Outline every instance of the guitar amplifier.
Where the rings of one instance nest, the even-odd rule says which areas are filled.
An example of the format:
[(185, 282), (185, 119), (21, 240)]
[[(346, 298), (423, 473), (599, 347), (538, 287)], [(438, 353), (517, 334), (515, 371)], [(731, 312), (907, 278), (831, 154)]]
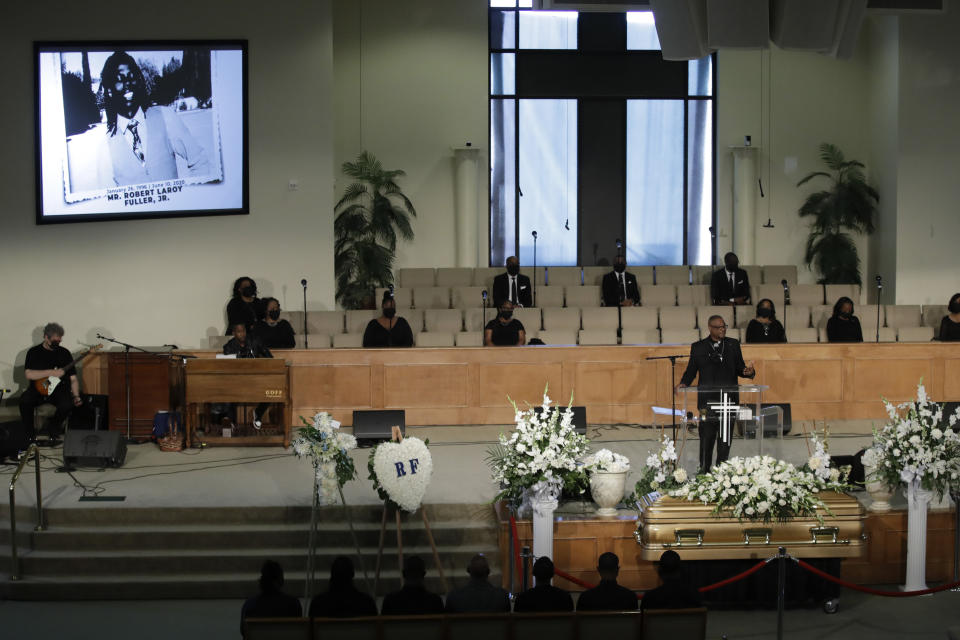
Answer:
[(79, 430), (71, 429), (67, 431), (63, 446), (63, 457), (65, 466), (70, 468), (74, 465), (106, 468), (107, 467), (120, 467), (124, 465), (127, 448), (123, 434), (117, 431), (101, 431)]

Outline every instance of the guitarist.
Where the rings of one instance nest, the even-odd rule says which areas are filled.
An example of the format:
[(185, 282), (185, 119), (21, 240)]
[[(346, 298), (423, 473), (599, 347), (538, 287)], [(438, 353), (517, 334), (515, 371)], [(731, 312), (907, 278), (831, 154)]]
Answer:
[[(48, 421), (44, 428), (48, 435), (48, 442), (51, 447), (56, 445), (62, 432), (62, 424), (73, 408), (82, 404), (76, 372), (72, 365), (73, 359), (69, 350), (60, 346), (65, 331), (60, 324), (53, 322), (45, 326), (43, 332), (43, 342), (28, 350), (25, 360), (25, 372), (27, 380), (31, 383), (21, 396), (19, 406), (24, 432), (31, 443), (37, 438), (34, 427), (34, 408), (48, 401), (56, 406), (56, 412)], [(58, 384), (48, 396), (37, 389), (36, 381), (45, 380), (51, 376), (59, 378), (69, 377), (69, 384)]]

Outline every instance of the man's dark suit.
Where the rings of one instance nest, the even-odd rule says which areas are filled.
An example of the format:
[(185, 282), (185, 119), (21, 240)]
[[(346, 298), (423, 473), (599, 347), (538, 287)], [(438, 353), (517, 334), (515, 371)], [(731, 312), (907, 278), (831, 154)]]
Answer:
[(711, 297), (714, 305), (724, 305), (729, 304), (731, 299), (743, 297), (748, 304), (750, 301), (750, 286), (748, 274), (744, 269), (737, 268), (734, 274), (735, 286), (731, 287), (728, 275), (725, 268), (721, 268), (713, 273), (711, 283)]
[[(618, 275), (614, 270), (604, 275), (602, 282), (602, 291), (604, 306), (613, 307), (619, 306), (620, 302), (623, 298), (623, 288), (618, 279)], [(632, 300), (634, 304), (640, 304), (640, 298), (639, 291), (635, 275), (625, 271), (622, 275), (626, 281), (626, 294), (625, 298)]]
[[(510, 297), (509, 282), (509, 276), (506, 272), (495, 277), (493, 283), (493, 303), (495, 308), (499, 308), (503, 302)], [(532, 291), (530, 279), (525, 275), (519, 273), (516, 277), (517, 281), (517, 302), (524, 307), (533, 307), (532, 295)]]
[[(698, 386), (734, 386), (738, 384), (738, 377), (747, 377), (752, 378), (756, 375), (742, 376), (745, 366), (739, 342), (731, 338), (726, 338), (715, 344), (709, 336), (692, 344), (688, 365), (681, 379), (681, 384), (689, 386), (699, 374)], [(700, 418), (700, 472), (708, 472), (712, 465), (713, 446), (717, 436), (719, 421), (715, 415), (707, 420)], [(698, 393), (698, 407), (702, 413), (709, 408), (707, 404), (720, 401), (720, 392), (713, 393)], [(730, 444), (721, 440), (717, 445), (717, 464), (724, 461), (729, 457)], [(737, 394), (731, 394), (728, 399), (735, 404), (739, 401)]]

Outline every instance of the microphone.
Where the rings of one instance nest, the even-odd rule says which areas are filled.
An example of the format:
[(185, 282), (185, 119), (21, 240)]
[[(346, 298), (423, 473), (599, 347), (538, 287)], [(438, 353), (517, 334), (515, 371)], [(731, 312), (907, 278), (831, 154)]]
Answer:
[(875, 278), (877, 285), (878, 290), (883, 288), (881, 275), (877, 274)]
[(488, 291), (485, 289), (483, 289), (481, 294), (483, 300), (486, 300), (488, 296)]
[(566, 230), (570, 230), (569, 223), (569, 218), (567, 218), (564, 225)]
[(616, 247), (618, 250), (622, 248), (622, 243), (620, 238), (617, 238), (615, 241)]
[(535, 240), (538, 238), (538, 234), (536, 230), (533, 230), (532, 232), (532, 236)]
[(389, 286), (389, 294), (392, 299), (394, 296), (394, 285), (391, 283)]
[(782, 279), (781, 282), (782, 287), (786, 290), (788, 289), (788, 283), (786, 279)]
[(301, 279), (300, 284), (301, 282), (302, 287), (306, 288), (307, 286), (307, 280), (304, 278), (305, 279)]

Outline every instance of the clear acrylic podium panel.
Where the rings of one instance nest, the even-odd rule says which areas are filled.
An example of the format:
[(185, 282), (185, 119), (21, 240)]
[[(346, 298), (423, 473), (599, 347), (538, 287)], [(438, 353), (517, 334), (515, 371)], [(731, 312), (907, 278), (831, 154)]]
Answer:
[[(730, 420), (730, 427), (733, 441), (740, 441), (740, 446), (735, 442), (731, 449), (731, 456), (764, 455), (764, 431), (773, 431), (778, 439), (783, 438), (783, 412), (780, 406), (762, 407), (762, 395), (768, 385), (698, 386), (683, 387), (678, 389), (681, 409), (678, 418), (678, 425), (685, 440), (689, 426), (697, 426), (701, 419)], [(708, 405), (701, 409), (699, 405), (700, 394), (709, 394)]]

